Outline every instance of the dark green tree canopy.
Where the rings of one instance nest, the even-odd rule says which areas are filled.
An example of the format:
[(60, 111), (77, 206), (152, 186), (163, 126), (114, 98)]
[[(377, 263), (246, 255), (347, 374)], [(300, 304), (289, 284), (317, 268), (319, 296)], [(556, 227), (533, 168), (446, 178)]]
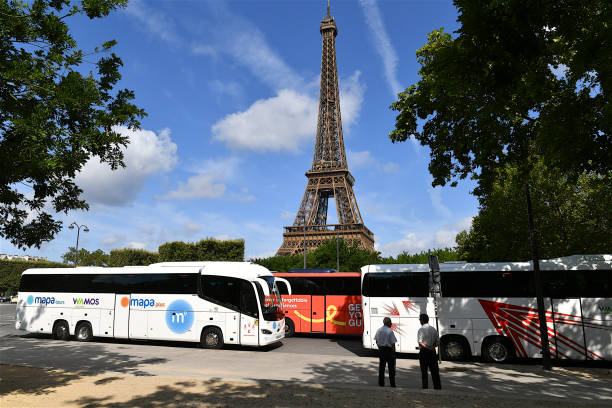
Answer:
[[(605, 253), (612, 253), (612, 174), (605, 176), (584, 173), (575, 181), (554, 170), (548, 169), (542, 162), (535, 163), (532, 173), (531, 193), (533, 198), (534, 213), (536, 232), (540, 255), (546, 259), (576, 254)], [(471, 230), (462, 232), (456, 237), (458, 254), (462, 260), (480, 262), (525, 260), (530, 258), (530, 247), (526, 232), (524, 186), (517, 167), (505, 166), (499, 173), (488, 194), (479, 197), (479, 213), (472, 221)]]
[[(84, 14), (91, 19), (107, 16), (111, 11), (126, 5), (127, 0), (84, 0), (77, 2), (66, 0), (37, 0), (29, 2), (2, 0), (0, 4), (0, 236), (19, 247), (40, 247), (41, 243), (52, 239), (62, 226), (51, 214), (89, 207), (80, 197), (81, 191), (74, 183), (74, 176), (90, 158), (97, 157), (113, 169), (124, 166), (122, 148), (130, 141), (112, 129), (119, 124), (136, 129), (145, 112), (133, 104), (134, 93), (129, 89), (114, 90), (121, 77), (119, 69), (122, 65), (121, 59), (109, 51), (116, 41), (108, 41), (88, 54), (80, 49), (70, 34), (67, 22), (73, 15)], [(95, 72), (83, 74), (85, 59), (102, 52), (102, 56), (95, 62)]]
[[(585, 171), (600, 174), (608, 173), (612, 164), (612, 107), (610, 101), (612, 84), (612, 3), (605, 0), (580, 1), (568, 0), (510, 1), (455, 0), (461, 26), (454, 37), (440, 29), (431, 33), (426, 44), (416, 53), (421, 66), (419, 82), (402, 92), (391, 108), (399, 112), (391, 140), (396, 143), (412, 137), (431, 148), (430, 171), (434, 178), (433, 185), (456, 184), (458, 180), (471, 176), (479, 180), (479, 189), (487, 189), (495, 178), (495, 169), (509, 163), (523, 163), (528, 172), (530, 157), (541, 156), (549, 164), (576, 178)], [(418, 119), (425, 122), (419, 127)]]

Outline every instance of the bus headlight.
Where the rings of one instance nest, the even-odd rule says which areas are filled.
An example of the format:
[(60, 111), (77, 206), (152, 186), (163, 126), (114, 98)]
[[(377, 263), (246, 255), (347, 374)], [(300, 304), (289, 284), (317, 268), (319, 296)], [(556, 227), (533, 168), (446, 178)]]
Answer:
[(263, 329), (260, 331), (264, 334), (268, 335), (272, 334), (272, 331), (271, 331), (267, 329)]

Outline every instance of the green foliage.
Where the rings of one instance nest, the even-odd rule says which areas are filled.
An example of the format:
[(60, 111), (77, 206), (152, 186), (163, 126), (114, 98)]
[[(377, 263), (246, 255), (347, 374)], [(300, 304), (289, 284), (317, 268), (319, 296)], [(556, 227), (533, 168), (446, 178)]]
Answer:
[(445, 248), (443, 249), (432, 249), (425, 251), (421, 251), (420, 253), (410, 254), (405, 251), (397, 255), (397, 257), (382, 258), (380, 263), (395, 264), (428, 264), (430, 255), (437, 255), (440, 263), (460, 260), (456, 250), (451, 248)]
[(71, 265), (53, 262), (39, 262), (15, 260), (0, 260), (0, 293), (13, 294), (18, 292), (20, 278), (23, 271), (32, 268), (52, 268), (71, 267)]
[(108, 266), (115, 267), (129, 266), (148, 265), (159, 262), (157, 253), (139, 249), (116, 249), (110, 251)]
[(401, 93), (391, 108), (399, 112), (394, 130), (389, 135), (393, 142), (404, 141), (411, 137), (430, 148), (431, 161), (428, 168), (434, 179), (432, 185), (456, 185), (457, 181), (470, 176), (478, 180), (477, 194), (484, 192), (495, 182), (496, 170), (508, 164), (520, 165), (526, 181), (534, 158), (541, 157), (549, 166), (575, 178), (585, 172), (609, 174), (612, 162), (612, 105), (609, 98), (612, 93), (612, 54), (610, 50), (610, 22), (612, 18), (612, 3), (606, 0), (578, 1), (569, 0), (507, 1), (455, 0), (461, 26), (454, 38), (440, 29), (429, 34), (427, 43), (417, 52), (420, 80)]
[(160, 262), (199, 261), (244, 261), (244, 240), (219, 240), (208, 238), (195, 243), (186, 243), (178, 241), (166, 243), (160, 246), (158, 250)]
[[(340, 262), (340, 271), (345, 272), (354, 271), (360, 271), (361, 267), (369, 264), (428, 263), (428, 255), (439, 255), (439, 261), (442, 262), (458, 260), (458, 254), (451, 248), (424, 251), (417, 254), (410, 254), (404, 252), (395, 257), (381, 257), (379, 252), (372, 252), (360, 249), (356, 246), (347, 246), (344, 240), (339, 240), (339, 246), (336, 250), (336, 240), (329, 240), (316, 249), (307, 253), (307, 267), (312, 268), (324, 268), (337, 269), (337, 249)], [(285, 272), (291, 269), (303, 268), (303, 255), (300, 254), (285, 256), (277, 256), (266, 258), (254, 259), (250, 260), (265, 267), (272, 271)]]
[(176, 241), (172, 242), (168, 242), (158, 247), (159, 258), (161, 262), (170, 262), (191, 261), (195, 261), (197, 256), (196, 249), (194, 244), (190, 244), (180, 241)]
[[(67, 19), (83, 14), (91, 19), (106, 17), (110, 12), (127, 5), (127, 0), (83, 0), (79, 2), (66, 0), (38, 0), (34, 1), (0, 1), (0, 237), (19, 247), (39, 247), (43, 242), (51, 241), (63, 224), (45, 209), (46, 204), (56, 213), (87, 209), (89, 205), (79, 196), (82, 192), (74, 182), (75, 175), (90, 158), (98, 158), (113, 169), (124, 166), (122, 148), (130, 142), (117, 131), (116, 126), (139, 127), (138, 119), (146, 114), (131, 102), (135, 95), (130, 89), (114, 90), (120, 79), (121, 59), (109, 50), (116, 41), (108, 41), (89, 53), (81, 50), (69, 32)], [(104, 53), (95, 63), (95, 72), (85, 73), (87, 60), (100, 51)]]
[[(601, 176), (593, 174), (582, 174), (576, 182), (538, 162), (532, 173), (531, 191), (533, 204), (533, 212), (540, 257), (546, 259), (577, 254), (612, 253), (612, 174)], [(498, 172), (497, 180), (493, 185), (489, 193), (479, 198), (480, 203), (479, 214), (474, 218), (470, 231), (462, 231), (456, 239), (458, 245), (457, 252), (462, 260), (473, 261), (514, 261), (530, 259), (530, 250), (525, 203), (525, 188), (522, 182), (517, 168), (509, 166)]]
[(69, 247), (69, 251), (62, 256), (63, 262), (68, 263), (75, 264), (75, 260), (78, 267), (79, 266), (99, 266), (103, 267), (109, 265), (109, 255), (105, 253), (100, 249), (98, 249), (94, 252), (90, 252), (82, 247), (77, 254), (77, 250), (73, 247)]

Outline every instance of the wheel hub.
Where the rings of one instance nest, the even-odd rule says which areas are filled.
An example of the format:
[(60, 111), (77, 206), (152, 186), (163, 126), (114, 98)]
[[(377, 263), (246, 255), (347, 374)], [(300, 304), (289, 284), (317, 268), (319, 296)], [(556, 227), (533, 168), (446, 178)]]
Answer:
[(206, 336), (205, 340), (207, 345), (210, 346), (214, 346), (218, 344), (218, 338), (217, 334), (213, 333), (208, 333)]
[(464, 352), (462, 344), (456, 341), (452, 341), (447, 344), (446, 348), (446, 352), (449, 357), (457, 359), (463, 357)]
[(494, 361), (501, 362), (506, 360), (507, 358), (508, 353), (506, 347), (502, 344), (498, 342), (495, 342), (489, 346), (489, 354)]

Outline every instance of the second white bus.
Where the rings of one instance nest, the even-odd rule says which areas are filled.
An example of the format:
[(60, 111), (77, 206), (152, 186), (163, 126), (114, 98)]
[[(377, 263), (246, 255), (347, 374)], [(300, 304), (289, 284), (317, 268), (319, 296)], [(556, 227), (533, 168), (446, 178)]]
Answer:
[(15, 325), (17, 329), (32, 332), (52, 334), (55, 339), (68, 340), (73, 334), (78, 341), (88, 341), (95, 337), (101, 337), (199, 342), (206, 348), (219, 348), (226, 344), (236, 344), (250, 346), (264, 346), (281, 340), (284, 336), (284, 315), (273, 275), (265, 267), (245, 262), (174, 262), (135, 267), (109, 268), (90, 267), (25, 270), (21, 278)]
[[(434, 305), (434, 299), (430, 294), (430, 273), (428, 264), (398, 265), (370, 265), (362, 267), (362, 298), (364, 317), (363, 345), (367, 348), (377, 348), (372, 336), (381, 325), (384, 317), (390, 317), (398, 340), (396, 347), (399, 352), (412, 353), (418, 352), (417, 331), (420, 326), (418, 318), (420, 313), (427, 313), (433, 326), (437, 324), (441, 340), (440, 351), (443, 359), (458, 360), (471, 356), (482, 356), (486, 361), (502, 362), (517, 357), (541, 357), (540, 331), (535, 290), (532, 262), (470, 263), (440, 263), (441, 295), (438, 301), (437, 320)], [(540, 261), (544, 287), (544, 299), (551, 357), (562, 359), (612, 360), (612, 255), (578, 255)]]

